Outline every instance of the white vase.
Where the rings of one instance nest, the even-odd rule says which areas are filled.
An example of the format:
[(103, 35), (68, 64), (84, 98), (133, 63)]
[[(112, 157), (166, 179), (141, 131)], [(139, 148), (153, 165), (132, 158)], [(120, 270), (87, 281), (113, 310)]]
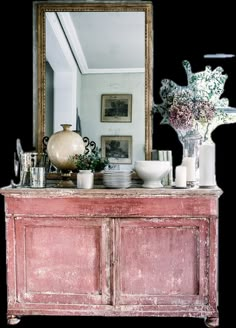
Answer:
[(72, 170), (76, 168), (74, 162), (69, 158), (77, 154), (83, 154), (85, 150), (85, 145), (83, 140), (81, 136), (77, 133), (70, 130), (71, 124), (61, 124), (63, 130), (55, 133), (50, 137), (47, 146), (47, 150), (48, 156), (53, 165), (54, 165), (59, 169), (66, 171)]
[(216, 186), (215, 165), (215, 144), (205, 144), (207, 145), (202, 145), (200, 146), (199, 167), (199, 186), (203, 188), (211, 188)]
[(77, 174), (77, 188), (82, 189), (89, 189), (93, 188), (94, 180), (94, 173), (90, 170), (80, 170)]

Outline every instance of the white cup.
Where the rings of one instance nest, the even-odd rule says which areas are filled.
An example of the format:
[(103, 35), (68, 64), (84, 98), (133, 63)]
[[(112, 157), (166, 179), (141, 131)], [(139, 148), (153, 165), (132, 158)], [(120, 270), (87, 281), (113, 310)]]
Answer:
[(92, 170), (80, 170), (79, 174), (78, 172), (77, 175), (77, 188), (82, 189), (89, 189), (93, 188), (94, 180), (94, 174), (90, 171)]

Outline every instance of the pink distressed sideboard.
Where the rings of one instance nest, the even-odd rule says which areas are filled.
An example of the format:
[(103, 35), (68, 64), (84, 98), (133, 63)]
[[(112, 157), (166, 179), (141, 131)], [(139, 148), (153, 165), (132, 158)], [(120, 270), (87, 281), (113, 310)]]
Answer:
[(218, 198), (221, 193), (221, 189), (147, 189), (141, 188), (119, 189), (93, 189), (89, 190), (49, 188), (41, 189), (21, 189), (1, 188), (0, 193), (4, 195), (6, 220), (7, 264), (8, 324), (16, 324), (25, 315), (118, 316), (195, 317), (204, 319), (207, 327), (217, 327), (219, 320), (217, 305), (218, 207)]

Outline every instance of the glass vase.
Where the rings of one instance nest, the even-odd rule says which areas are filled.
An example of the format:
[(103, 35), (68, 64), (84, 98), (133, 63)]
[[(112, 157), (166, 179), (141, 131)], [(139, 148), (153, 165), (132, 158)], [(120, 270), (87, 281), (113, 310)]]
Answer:
[(187, 182), (186, 180), (187, 187), (194, 187), (199, 185), (199, 157), (200, 147), (202, 143), (202, 137), (198, 131), (196, 130), (191, 130), (184, 133), (184, 134), (178, 131), (178, 135), (183, 148), (182, 165), (186, 166), (187, 170)]

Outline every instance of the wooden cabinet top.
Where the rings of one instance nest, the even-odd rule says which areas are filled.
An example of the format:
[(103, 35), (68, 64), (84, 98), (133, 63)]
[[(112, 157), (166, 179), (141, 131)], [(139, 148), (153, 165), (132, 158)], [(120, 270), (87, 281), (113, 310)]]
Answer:
[(102, 186), (99, 187), (92, 189), (62, 188), (44, 188), (40, 189), (28, 188), (16, 188), (6, 187), (0, 188), (0, 193), (6, 197), (21, 198), (68, 198), (134, 198), (158, 198), (175, 197), (179, 198), (194, 197), (214, 197), (218, 198), (222, 193), (221, 189), (217, 187), (210, 189), (199, 188), (187, 189), (164, 188), (154, 189), (139, 188), (117, 189), (107, 189)]

